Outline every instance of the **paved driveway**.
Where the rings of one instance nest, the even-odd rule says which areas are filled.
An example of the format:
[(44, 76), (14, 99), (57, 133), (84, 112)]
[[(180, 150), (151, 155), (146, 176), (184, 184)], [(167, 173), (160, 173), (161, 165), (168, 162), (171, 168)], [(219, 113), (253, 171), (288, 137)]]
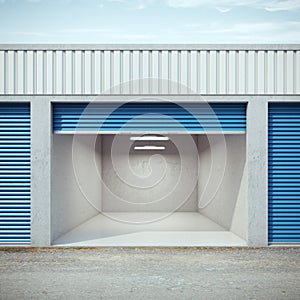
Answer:
[(0, 248), (0, 299), (156, 299), (300, 299), (300, 248), (230, 249), (120, 249), (38, 249), (16, 250)]

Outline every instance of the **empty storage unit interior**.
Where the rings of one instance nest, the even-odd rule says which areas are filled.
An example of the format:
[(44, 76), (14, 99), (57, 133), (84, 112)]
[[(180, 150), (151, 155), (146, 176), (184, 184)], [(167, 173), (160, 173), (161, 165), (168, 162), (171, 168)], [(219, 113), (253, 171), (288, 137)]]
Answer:
[(245, 150), (246, 108), (245, 104), (188, 104), (180, 105), (172, 103), (138, 103), (132, 102), (121, 105), (98, 104), (54, 104), (53, 109), (54, 122), (53, 149), (53, 160), (52, 231), (54, 244), (91, 245), (197, 245), (201, 244), (222, 245), (246, 245), (247, 215), (246, 198)]
[(300, 196), (299, 192), (300, 170), (299, 166), (300, 56), (300, 45), (30, 45), (0, 45), (0, 244), (6, 245), (58, 246), (62, 245), (91, 246), (263, 246), (281, 243), (300, 243)]

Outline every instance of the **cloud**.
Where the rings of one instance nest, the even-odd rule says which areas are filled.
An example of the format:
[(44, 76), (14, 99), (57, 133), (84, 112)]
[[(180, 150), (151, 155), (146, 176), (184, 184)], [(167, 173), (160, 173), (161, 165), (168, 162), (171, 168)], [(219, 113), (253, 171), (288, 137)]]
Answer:
[(123, 0), (105, 0), (108, 2), (113, 2), (120, 3), (124, 3), (127, 1)]
[(273, 12), (278, 11), (288, 11), (295, 10), (300, 8), (300, 1), (298, 0), (289, 0), (285, 1), (270, 1), (265, 7), (266, 10), (269, 11)]
[(5, 34), (19, 36), (23, 36), (40, 37), (50, 37), (53, 36), (49, 34), (44, 32), (40, 32), (26, 31), (2, 31), (0, 34)]
[(123, 34), (121, 35), (115, 35), (114, 37), (130, 40), (143, 40), (154, 39), (158, 37), (158, 35), (150, 34)]
[(186, 30), (170, 32), (170, 35), (182, 36), (185, 40), (196, 40), (197, 37), (205, 41), (205, 43), (212, 43), (210, 42), (219, 43), (300, 43), (300, 21), (287, 21), (285, 22), (259, 22), (257, 23), (243, 22), (230, 25), (222, 22), (215, 22), (208, 24), (203, 23), (193, 24), (187, 24), (183, 27), (187, 29)]
[(111, 33), (115, 31), (110, 29), (104, 28), (68, 28), (60, 31), (61, 33), (70, 34), (77, 34), (94, 33)]
[(140, 3), (135, 7), (134, 8), (134, 9), (141, 10), (145, 9), (146, 7), (144, 3)]
[(222, 13), (226, 13), (232, 10), (230, 9), (232, 8), (219, 7), (217, 5), (216, 9), (220, 12)]
[[(174, 8), (189, 8), (205, 6), (209, 6), (216, 7), (220, 11), (218, 8), (224, 8), (225, 5), (227, 10), (230, 7), (242, 7), (240, 6), (250, 7), (258, 9), (264, 9), (271, 12), (278, 11), (289, 11), (296, 10), (300, 9), (300, 0), (210, 0), (212, 1), (206, 0), (165, 0), (167, 5)], [(220, 12), (225, 12), (224, 10)]]
[(131, 10), (141, 10), (145, 9), (150, 5), (158, 1), (156, 0), (104, 0), (107, 2), (118, 4), (124, 4)]
[(58, 35), (76, 36), (85, 35), (91, 35), (91, 34), (98, 37), (109, 38), (107, 37), (112, 38), (118, 40), (145, 40), (154, 39), (158, 37), (158, 35), (154, 34), (153, 34), (127, 33), (121, 30), (117, 30), (105, 28), (68, 28), (70, 29), (59, 30)]
[[(137, 0), (135, 6), (134, 4), (133, 9), (140, 10), (142, 10), (146, 8), (150, 5), (151, 5), (156, 1), (154, 0)], [(133, 0), (132, 2), (134, 2)]]

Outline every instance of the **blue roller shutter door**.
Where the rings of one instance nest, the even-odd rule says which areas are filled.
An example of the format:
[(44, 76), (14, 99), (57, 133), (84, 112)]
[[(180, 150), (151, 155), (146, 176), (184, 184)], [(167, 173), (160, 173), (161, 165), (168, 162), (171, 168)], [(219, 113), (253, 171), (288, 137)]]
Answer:
[(116, 106), (109, 104), (90, 104), (86, 110), (87, 104), (79, 103), (81, 104), (55, 104), (53, 108), (53, 130), (58, 133), (81, 131), (98, 131), (106, 132), (131, 131), (187, 131), (191, 132), (204, 131), (230, 131), (245, 132), (246, 128), (246, 104), (213, 104), (209, 107), (201, 104), (185, 104), (184, 107), (173, 103), (127, 103), (122, 105), (115, 109)]
[(0, 103), (0, 243), (30, 243), (30, 109), (29, 104), (23, 104), (19, 103), (13, 104)]
[(300, 104), (270, 104), (269, 109), (269, 159), (268, 186), (269, 202), (268, 206), (269, 218), (268, 226), (269, 230), (269, 243), (300, 243)]

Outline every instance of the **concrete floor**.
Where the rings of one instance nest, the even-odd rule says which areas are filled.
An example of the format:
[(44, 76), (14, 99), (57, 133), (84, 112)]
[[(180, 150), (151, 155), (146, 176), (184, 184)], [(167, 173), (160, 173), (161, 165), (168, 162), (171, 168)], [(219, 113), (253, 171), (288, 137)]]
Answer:
[[(125, 247), (138, 246), (157, 246), (161, 247), (170, 246), (180, 247), (185, 246), (247, 246), (246, 241), (231, 232), (226, 230), (218, 224), (199, 213), (193, 212), (177, 212), (169, 215), (166, 213), (113, 213), (111, 212), (106, 215), (100, 214), (87, 221), (55, 240), (53, 244), (57, 246), (87, 246), (91, 247), (104, 246), (121, 246)], [(140, 220), (141, 224), (127, 224), (118, 220)], [(157, 221), (145, 224), (144, 220), (157, 220)]]
[(64, 249), (60, 248), (42, 249), (0, 249), (0, 299), (172, 299), (300, 299), (300, 248), (280, 248), (273, 247), (261, 249), (238, 248), (160, 249), (125, 248), (97, 249)]

